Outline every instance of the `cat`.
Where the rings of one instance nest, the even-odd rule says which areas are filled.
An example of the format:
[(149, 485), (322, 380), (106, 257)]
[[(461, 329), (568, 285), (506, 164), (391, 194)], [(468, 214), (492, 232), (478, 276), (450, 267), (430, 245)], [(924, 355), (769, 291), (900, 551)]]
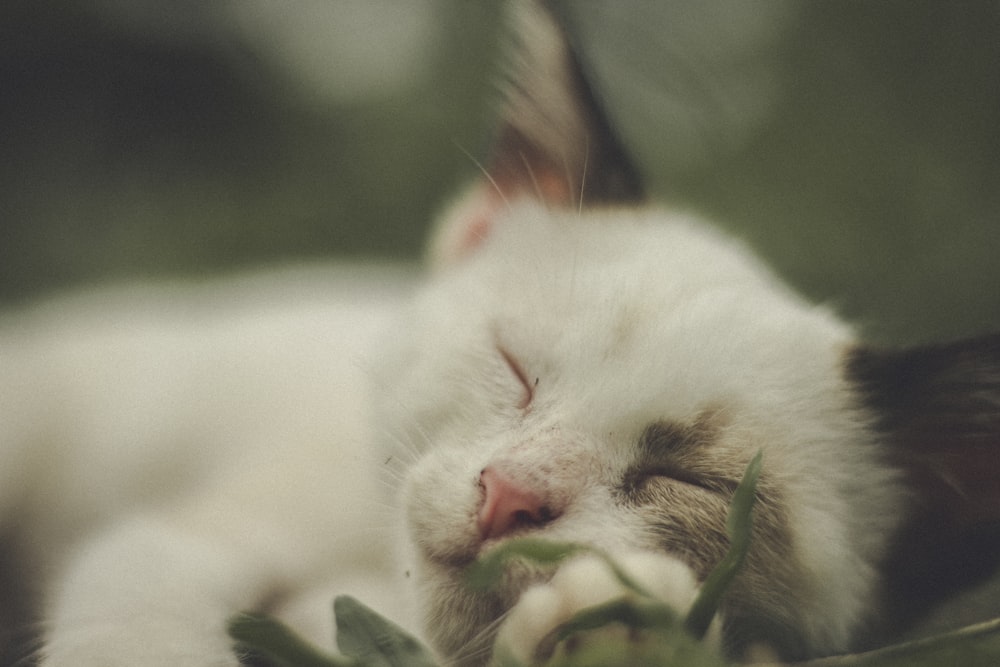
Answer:
[(493, 152), (476, 182), (446, 210), (434, 233), (426, 278), (383, 267), (278, 273), (211, 286), (103, 290), (6, 315), (0, 331), (0, 515), (40, 593), (42, 641), (36, 652), (43, 665), (239, 665), (225, 627), (231, 615), (248, 609), (273, 613), (325, 644), (333, 594), (350, 593), (427, 638), (448, 665), (484, 665), (503, 651), (526, 660), (545, 656), (547, 632), (574, 611), (619, 594), (613, 576), (592, 557), (573, 560), (554, 572), (513, 564), (498, 585), (484, 592), (467, 588), (464, 571), (477, 557), (520, 535), (599, 546), (681, 612), (729, 545), (723, 525), (733, 491), (752, 456), (763, 453), (750, 550), (708, 636), (736, 659), (764, 646), (785, 660), (849, 651), (895, 631), (952, 586), (954, 559), (968, 539), (978, 539), (983, 572), (997, 563), (991, 531), (1000, 519), (1000, 336), (904, 350), (871, 349), (836, 315), (797, 296), (743, 246), (696, 217), (652, 204), (557, 21), (541, 2), (512, 3), (514, 49)]

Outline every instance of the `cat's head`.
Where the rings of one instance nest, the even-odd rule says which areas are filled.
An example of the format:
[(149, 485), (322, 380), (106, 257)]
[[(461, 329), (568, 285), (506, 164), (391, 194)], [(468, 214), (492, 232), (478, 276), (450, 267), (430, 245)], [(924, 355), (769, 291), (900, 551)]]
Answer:
[(725, 614), (733, 642), (764, 638), (791, 655), (842, 650), (872, 605), (881, 564), (906, 512), (903, 476), (891, 462), (877, 418), (860, 387), (878, 384), (863, 373), (878, 366), (873, 355), (861, 354), (851, 330), (830, 313), (795, 296), (742, 247), (694, 219), (647, 204), (637, 177), (550, 15), (534, 4), (521, 3), (515, 16), (521, 40), (493, 157), (483, 176), (445, 216), (434, 241), (435, 270), (406, 315), (382, 383), (387, 425), (408, 466), (402, 494), (428, 632), (444, 654), (481, 662), (496, 622), (526, 586), (547, 574), (516, 566), (492, 592), (473, 592), (464, 583), (470, 562), (511, 536), (529, 535), (594, 545), (609, 550), (646, 549), (671, 553), (703, 577), (726, 551), (725, 518), (733, 490), (754, 453), (764, 452), (754, 536), (746, 567), (726, 601)]

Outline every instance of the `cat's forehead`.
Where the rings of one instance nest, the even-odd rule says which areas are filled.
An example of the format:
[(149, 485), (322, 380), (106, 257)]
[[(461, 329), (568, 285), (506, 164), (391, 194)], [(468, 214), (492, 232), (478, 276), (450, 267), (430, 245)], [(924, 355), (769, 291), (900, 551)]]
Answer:
[[(499, 350), (515, 359), (530, 382), (539, 381), (538, 400), (556, 400), (561, 417), (579, 423), (604, 422), (630, 414), (638, 421), (696, 416), (700, 411), (736, 396), (750, 398), (763, 387), (794, 387), (816, 381), (827, 382), (836, 373), (837, 347), (850, 333), (831, 315), (804, 303), (784, 287), (741, 246), (690, 219), (654, 208), (590, 209), (583, 212), (549, 210), (540, 205), (514, 205), (472, 256), (438, 273), (424, 291), (416, 344), (430, 374), (451, 383), (458, 377), (467, 403), (469, 378), (493, 369), (506, 377)], [(598, 406), (617, 405), (611, 416)]]
[(730, 299), (756, 304), (762, 318), (771, 310), (796, 309), (802, 306), (748, 251), (691, 218), (652, 207), (589, 209), (585, 211), (548, 210), (543, 206), (527, 202), (514, 206), (501, 218), (478, 252), (445, 281), (455, 301), (494, 319), (499, 327), (548, 329), (568, 335), (586, 333), (591, 341), (599, 344), (602, 332), (611, 337), (606, 342), (622, 344), (644, 328), (675, 324), (700, 309), (707, 316), (713, 309), (718, 317), (740, 317), (739, 312), (725, 313), (725, 302)]

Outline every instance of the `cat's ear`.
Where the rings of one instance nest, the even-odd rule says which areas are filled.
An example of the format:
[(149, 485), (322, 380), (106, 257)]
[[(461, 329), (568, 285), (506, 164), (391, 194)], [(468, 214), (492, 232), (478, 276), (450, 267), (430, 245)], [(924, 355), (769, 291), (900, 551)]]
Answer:
[(897, 613), (916, 613), (920, 602), (928, 603), (994, 571), (1000, 564), (1000, 334), (947, 344), (897, 351), (854, 349), (848, 361), (848, 376), (860, 390), (866, 405), (876, 413), (878, 427), (888, 444), (892, 463), (903, 471), (914, 501), (912, 511), (888, 561), (887, 574)]
[(483, 175), (448, 212), (439, 227), (431, 251), (435, 262), (448, 262), (472, 252), (490, 232), (496, 216), (520, 197), (534, 198), (551, 207), (580, 208), (597, 205), (639, 203), (643, 198), (643, 188), (639, 177), (586, 78), (582, 63), (551, 9), (539, 0), (518, 0), (511, 3), (509, 13), (512, 42), (502, 85), (499, 119), (490, 155), (482, 167)]

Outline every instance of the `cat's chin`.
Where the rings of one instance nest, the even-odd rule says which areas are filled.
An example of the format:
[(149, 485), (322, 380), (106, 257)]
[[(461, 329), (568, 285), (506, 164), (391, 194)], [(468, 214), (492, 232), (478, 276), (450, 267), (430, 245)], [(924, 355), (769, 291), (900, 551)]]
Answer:
[[(446, 562), (437, 559), (424, 561), (425, 574), (421, 587), (425, 611), (425, 629), (435, 648), (449, 658), (449, 664), (462, 665), (482, 665), (490, 652), (501, 622), (518, 601), (522, 593), (533, 586), (549, 582), (555, 573), (555, 567), (543, 567), (518, 560), (510, 562), (498, 580), (483, 591), (469, 585), (469, 569), (476, 558)], [(486, 555), (510, 540), (506, 538), (486, 541), (482, 544), (479, 553)]]

